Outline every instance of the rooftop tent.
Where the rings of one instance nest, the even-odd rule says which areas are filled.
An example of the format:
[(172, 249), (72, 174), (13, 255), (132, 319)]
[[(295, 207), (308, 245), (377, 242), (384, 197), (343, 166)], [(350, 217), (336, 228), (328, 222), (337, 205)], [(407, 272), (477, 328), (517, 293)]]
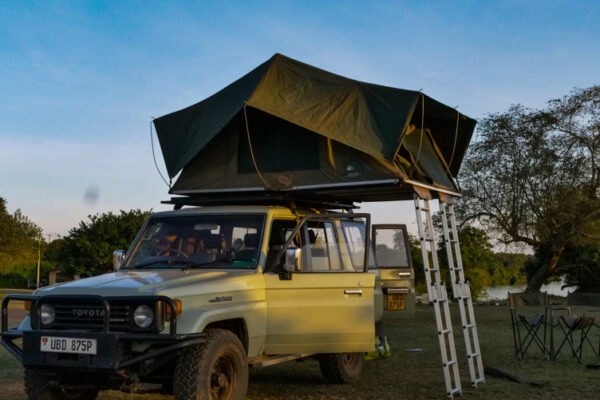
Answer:
[(212, 196), (237, 192), (260, 194), (271, 193), (308, 193), (333, 199), (353, 201), (393, 200), (412, 196), (412, 184), (420, 183), (451, 192), (458, 192), (454, 182), (474, 129), (475, 121), (417, 91), (403, 90), (351, 80), (316, 68), (281, 55), (277, 54), (238, 80), (201, 102), (154, 120), (168, 174), (172, 178), (181, 173), (171, 190), (172, 194)]

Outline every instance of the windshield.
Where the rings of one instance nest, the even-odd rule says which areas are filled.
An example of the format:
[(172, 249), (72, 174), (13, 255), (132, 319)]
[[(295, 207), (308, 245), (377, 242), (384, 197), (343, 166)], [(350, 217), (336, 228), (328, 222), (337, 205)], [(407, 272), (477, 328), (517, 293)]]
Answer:
[(124, 268), (197, 268), (201, 267), (214, 268), (255, 268), (257, 264), (264, 221), (264, 215), (190, 215), (174, 217), (156, 217), (151, 219), (135, 244), (131, 253), (124, 264)]

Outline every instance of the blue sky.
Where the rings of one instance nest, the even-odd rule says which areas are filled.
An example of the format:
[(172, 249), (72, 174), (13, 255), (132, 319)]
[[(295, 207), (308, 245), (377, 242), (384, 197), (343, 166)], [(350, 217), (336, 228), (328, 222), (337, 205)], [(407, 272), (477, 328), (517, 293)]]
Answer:
[[(476, 118), (502, 111), (515, 102), (536, 108), (576, 87), (585, 87), (600, 83), (600, 2), (547, 1), (359, 2), (344, 1), (148, 2), (38, 2), (1, 2), (0, 11), (0, 196), (7, 198), (9, 210), (20, 208), (48, 233), (64, 234), (89, 213), (132, 208), (163, 210), (159, 202), (167, 197), (167, 189), (154, 169), (149, 138), (150, 119), (184, 107), (207, 97), (278, 52), (351, 78), (408, 89), (423, 89), (427, 94)], [(413, 222), (410, 205), (368, 204), (362, 208), (373, 212), (375, 222)], [(85, 201), (86, 191), (99, 194), (95, 202)]]

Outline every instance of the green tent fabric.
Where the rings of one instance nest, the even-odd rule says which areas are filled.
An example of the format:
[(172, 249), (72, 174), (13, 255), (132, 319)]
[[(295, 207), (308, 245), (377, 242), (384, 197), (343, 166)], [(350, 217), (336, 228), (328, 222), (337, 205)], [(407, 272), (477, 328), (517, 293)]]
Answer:
[[(390, 178), (409, 178), (455, 190), (452, 179), (457, 175), (476, 123), (471, 119), (417, 91), (399, 89), (352, 80), (277, 54), (270, 59), (230, 85), (201, 102), (154, 120), (168, 174), (172, 178), (182, 171), (171, 192), (188, 194), (204, 190), (240, 188), (287, 189), (314, 184), (330, 184)], [(424, 140), (414, 141), (423, 134)], [(410, 131), (412, 137), (405, 141)]]
[(458, 143), (454, 146), (454, 137), (457, 111), (415, 91), (398, 89), (356, 81), (305, 64), (277, 53), (270, 59), (246, 75), (217, 93), (201, 102), (179, 111), (160, 117), (154, 121), (169, 174), (173, 178), (246, 104), (281, 118), (374, 156), (392, 161), (402, 139), (402, 135), (420, 101), (424, 98), (426, 118), (446, 131), (436, 138), (444, 156), (449, 160), (454, 155), (450, 170), (456, 176), (476, 121), (461, 115)]

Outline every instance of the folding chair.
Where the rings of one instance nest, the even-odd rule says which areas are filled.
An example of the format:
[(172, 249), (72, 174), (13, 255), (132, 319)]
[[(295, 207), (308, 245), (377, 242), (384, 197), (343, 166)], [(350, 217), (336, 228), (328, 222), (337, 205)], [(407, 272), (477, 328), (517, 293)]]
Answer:
[[(557, 324), (551, 323), (551, 337), (552, 345), (551, 350), (552, 360), (556, 358), (565, 344), (569, 344), (573, 355), (581, 364), (584, 344), (587, 343), (596, 357), (600, 357), (600, 338), (598, 345), (595, 345), (590, 337), (593, 328), (600, 328), (600, 326), (596, 321), (596, 317), (589, 315), (600, 312), (600, 309), (592, 309), (584, 310), (582, 316), (571, 314), (571, 310), (568, 306), (568, 315), (559, 315)], [(563, 338), (558, 348), (554, 351), (554, 343), (553, 332), (555, 327), (559, 327), (563, 334)], [(552, 322), (553, 317), (549, 318)], [(578, 340), (575, 339), (579, 336)]]
[[(563, 339), (557, 349), (552, 356), (553, 361), (557, 357), (564, 345), (568, 343), (572, 353), (577, 359), (580, 364), (581, 362), (583, 346), (586, 341), (592, 346), (594, 353), (596, 353), (595, 347), (590, 340), (588, 335), (592, 327), (594, 326), (595, 318), (586, 316), (580, 317), (573, 315), (562, 315), (558, 317), (558, 325), (564, 334)], [(578, 342), (575, 341), (575, 332), (579, 332), (579, 338)]]
[[(592, 325), (590, 332), (596, 332), (598, 338), (597, 345), (594, 345), (589, 333), (585, 338), (592, 350), (594, 354), (597, 358), (600, 358), (600, 323), (597, 317)], [(591, 309), (584, 312), (584, 317), (590, 314), (600, 313), (600, 309)]]
[[(518, 307), (529, 305), (541, 305), (548, 307), (548, 298), (546, 294), (536, 294), (532, 295), (521, 293), (509, 293), (508, 294), (511, 316), (514, 344), (515, 355), (522, 361), (533, 342), (546, 358), (550, 358), (550, 353), (546, 346), (546, 313), (545, 308), (531, 317), (527, 316)], [(543, 331), (543, 337), (539, 336)], [(542, 332), (539, 331), (543, 328)]]

